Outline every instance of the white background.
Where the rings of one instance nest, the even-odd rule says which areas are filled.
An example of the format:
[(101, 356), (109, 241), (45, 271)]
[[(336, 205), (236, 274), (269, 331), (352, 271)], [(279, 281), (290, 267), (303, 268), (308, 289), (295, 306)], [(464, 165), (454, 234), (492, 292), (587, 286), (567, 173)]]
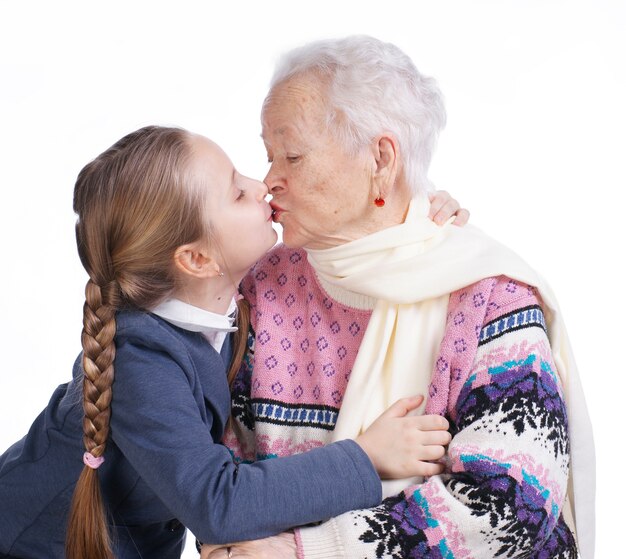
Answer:
[(366, 33), (397, 44), (411, 56), (420, 70), (437, 78), (447, 100), (448, 125), (441, 138), (430, 175), (437, 186), (453, 193), (472, 213), (472, 222), (518, 251), (550, 281), (559, 298), (570, 331), (595, 428), (598, 465), (598, 558), (611, 557), (623, 530), (618, 510), (623, 508), (622, 473), (614, 448), (622, 447), (624, 410), (624, 323), (626, 316), (623, 281), (626, 125), (626, 5), (616, 1), (421, 1), (209, 2), (38, 2), (0, 0), (0, 418), (0, 451), (22, 436), (55, 387), (69, 378), (71, 365), (79, 349), (85, 276), (76, 255), (71, 204), (74, 179), (82, 166), (124, 134), (146, 124), (175, 124), (209, 136), (223, 146), (242, 173), (262, 179), (268, 165), (260, 138), (259, 111), (275, 59), (283, 51), (312, 39)]

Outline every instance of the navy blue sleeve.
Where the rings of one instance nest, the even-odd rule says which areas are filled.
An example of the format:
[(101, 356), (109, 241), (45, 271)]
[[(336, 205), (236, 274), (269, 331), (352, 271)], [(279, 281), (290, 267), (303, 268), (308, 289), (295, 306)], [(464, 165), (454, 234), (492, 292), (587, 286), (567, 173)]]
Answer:
[(293, 527), (325, 519), (353, 509), (367, 508), (379, 504), (381, 499), (381, 483), (369, 459), (355, 442), (346, 440), (299, 455), (243, 465), (235, 465), (227, 448), (211, 439), (210, 415), (204, 419), (193, 393), (193, 376), (178, 354), (175, 359), (160, 349), (146, 347), (138, 343), (125, 342), (118, 350), (116, 357), (111, 422), (111, 436), (132, 466), (177, 518), (203, 542), (218, 544), (265, 537)]

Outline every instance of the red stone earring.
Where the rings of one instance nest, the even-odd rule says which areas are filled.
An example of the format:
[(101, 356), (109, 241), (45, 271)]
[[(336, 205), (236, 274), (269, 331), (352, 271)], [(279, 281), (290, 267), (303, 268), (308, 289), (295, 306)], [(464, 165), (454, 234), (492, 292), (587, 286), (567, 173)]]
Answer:
[(374, 204), (378, 207), (383, 207), (385, 204), (385, 200), (379, 197), (374, 200)]

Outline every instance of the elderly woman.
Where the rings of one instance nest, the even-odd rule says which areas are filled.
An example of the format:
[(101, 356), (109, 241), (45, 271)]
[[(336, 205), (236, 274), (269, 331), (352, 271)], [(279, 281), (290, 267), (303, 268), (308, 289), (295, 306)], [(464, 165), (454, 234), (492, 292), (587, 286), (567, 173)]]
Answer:
[(365, 36), (314, 43), (288, 53), (277, 69), (262, 111), (263, 136), (271, 167), (265, 180), (273, 197), (274, 220), (282, 225), (284, 242), (258, 263), (241, 285), (244, 296), (251, 302), (253, 327), (247, 364), (239, 375), (234, 394), (234, 427), (225, 440), (240, 461), (258, 460), (297, 453), (359, 434), (392, 400), (418, 392), (427, 395), (424, 411), (446, 416), (453, 432), (444, 474), (385, 486), (386, 500), (377, 508), (350, 512), (316, 526), (302, 527), (291, 533), (221, 549), (206, 547), (203, 556), (331, 558), (434, 557), (525, 557), (568, 558), (593, 556), (593, 441), (574, 362), (554, 296), (539, 276), (513, 253), (472, 227), (435, 226), (427, 217), (429, 209), (427, 172), (438, 133), (446, 121), (442, 98), (433, 80), (422, 76), (399, 48)]

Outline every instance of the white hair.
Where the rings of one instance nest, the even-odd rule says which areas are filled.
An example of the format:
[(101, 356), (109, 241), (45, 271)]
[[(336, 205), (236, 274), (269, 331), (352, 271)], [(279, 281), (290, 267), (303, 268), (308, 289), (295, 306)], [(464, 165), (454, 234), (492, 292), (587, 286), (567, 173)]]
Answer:
[(368, 36), (353, 36), (347, 38), (317, 41), (289, 51), (279, 59), (270, 84), (270, 90), (293, 77), (310, 74), (321, 79), (327, 88), (325, 101), (328, 107), (327, 125), (349, 152), (355, 153), (381, 133), (390, 132), (397, 138), (400, 150), (400, 159), (405, 180), (414, 193), (433, 189), (427, 175), (439, 132), (445, 125), (446, 116), (442, 95), (434, 79), (421, 75), (410, 58), (396, 46)]

